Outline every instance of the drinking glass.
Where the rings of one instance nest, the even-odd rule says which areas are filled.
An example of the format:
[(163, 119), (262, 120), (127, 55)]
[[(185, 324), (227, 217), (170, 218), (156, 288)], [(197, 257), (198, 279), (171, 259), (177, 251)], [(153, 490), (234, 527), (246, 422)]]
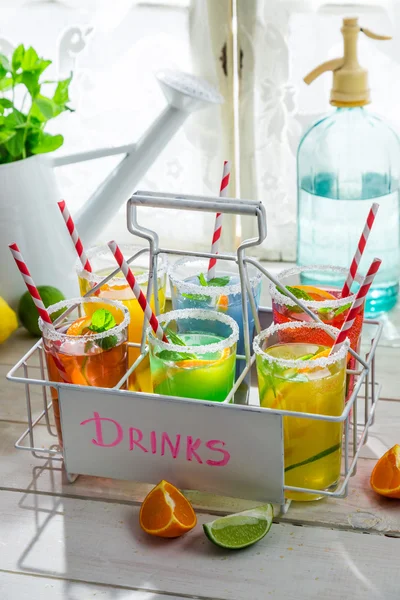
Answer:
[[(56, 363), (57, 359), (64, 369), (67, 383), (78, 385), (106, 388), (113, 388), (120, 380), (126, 372), (128, 367), (128, 354), (127, 349), (128, 329), (130, 317), (127, 309), (122, 303), (95, 298), (76, 298), (70, 300), (62, 301), (48, 307), (47, 310), (50, 316), (70, 308), (75, 307), (60, 324), (54, 327), (39, 318), (39, 326), (42, 332), (45, 353), (49, 379), (55, 382), (64, 383)], [(102, 307), (112, 312), (117, 323), (115, 327), (101, 333), (90, 333), (90, 335), (70, 335), (66, 332), (83, 312), (83, 303), (90, 305), (91, 314)], [(60, 444), (62, 447), (62, 433), (61, 429), (58, 396), (57, 388), (51, 388), (52, 402), (57, 432)]]
[(150, 358), (150, 366), (154, 392), (159, 394), (220, 402), (224, 401), (234, 384), (236, 356), (236, 347), (238, 339), (238, 325), (231, 317), (217, 312), (198, 309), (174, 310), (160, 317), (160, 323), (171, 343), (162, 342), (154, 334), (151, 328), (148, 329), (148, 339)]
[[(338, 330), (332, 327), (312, 322), (288, 322), (280, 325), (272, 325), (257, 336), (253, 344), (256, 357), (260, 405), (265, 408), (329, 416), (341, 416), (345, 404), (346, 362), (349, 343), (348, 338), (338, 351), (331, 356), (328, 355), (334, 339), (328, 335), (328, 331), (336, 337)], [(305, 418), (298, 416), (283, 416), (285, 485), (326, 491), (335, 489), (340, 476), (343, 423)], [(287, 491), (285, 495), (289, 498), (302, 501), (320, 499), (321, 495), (301, 492)], [(327, 335), (330, 341), (326, 344)]]

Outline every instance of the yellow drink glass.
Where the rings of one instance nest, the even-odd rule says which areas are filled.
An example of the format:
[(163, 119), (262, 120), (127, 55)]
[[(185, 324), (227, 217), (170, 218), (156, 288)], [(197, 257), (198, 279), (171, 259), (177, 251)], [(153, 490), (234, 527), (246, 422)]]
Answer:
[[(271, 326), (254, 339), (254, 349), (256, 356), (260, 405), (270, 409), (329, 416), (341, 416), (345, 405), (346, 363), (349, 344), (348, 338), (338, 352), (328, 357), (330, 347), (318, 342), (318, 334), (326, 341), (326, 332), (331, 331), (336, 337), (338, 329), (317, 323), (297, 322)], [(316, 490), (331, 491), (336, 488), (340, 477), (343, 422), (335, 422), (295, 416), (283, 416), (284, 446), (285, 485)], [(303, 501), (320, 499), (323, 495), (286, 490), (285, 496), (290, 499)]]
[[(122, 302), (130, 312), (130, 323), (128, 329), (128, 342), (133, 343), (141, 343), (144, 318), (144, 314), (137, 300), (121, 272), (118, 275), (105, 284), (95, 293), (96, 297), (106, 300), (116, 300)], [(93, 270), (91, 273), (83, 269), (81, 264), (77, 262), (77, 273), (81, 295), (83, 296), (109, 274), (118, 266), (114, 257), (108, 246), (97, 246), (89, 249), (86, 253)], [(148, 355), (135, 370), (129, 378), (128, 386), (131, 391), (153, 392)], [(131, 263), (130, 267), (143, 292), (146, 294), (149, 276), (149, 251), (147, 250)], [(163, 255), (158, 257), (157, 274), (159, 313), (163, 313), (165, 309), (166, 293), (166, 259)], [(141, 248), (128, 244), (124, 244), (119, 247), (126, 260), (137, 253)], [(136, 361), (140, 354), (140, 348), (129, 347), (128, 358), (129, 368)], [(93, 306), (89, 303), (84, 306), (87, 314), (93, 313)], [(156, 311), (154, 299), (154, 293), (151, 293), (150, 303), (152, 310)]]

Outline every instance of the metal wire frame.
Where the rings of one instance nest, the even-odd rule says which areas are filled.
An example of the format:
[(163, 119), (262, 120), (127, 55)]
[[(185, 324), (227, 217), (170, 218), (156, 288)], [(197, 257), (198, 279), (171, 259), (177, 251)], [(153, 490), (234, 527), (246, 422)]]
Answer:
[[(127, 209), (128, 230), (135, 236), (147, 240), (150, 248), (143, 248), (127, 260), (129, 264), (145, 252), (149, 252), (149, 276), (146, 296), (149, 301), (153, 293), (157, 313), (159, 313), (157, 265), (160, 254), (206, 258), (215, 257), (223, 261), (237, 262), (242, 292), (242, 303), (245, 355), (237, 358), (247, 363), (224, 402), (231, 403), (240, 385), (254, 364), (255, 357), (251, 355), (248, 308), (249, 301), (257, 332), (261, 330), (260, 322), (248, 275), (247, 265), (251, 264), (273, 283), (280, 284), (257, 260), (245, 256), (246, 249), (259, 245), (266, 238), (266, 223), (264, 207), (260, 202), (229, 199), (188, 196), (177, 197), (171, 194), (159, 195), (145, 192), (136, 192), (128, 202)], [(136, 210), (137, 205), (156, 207), (251, 215), (257, 217), (258, 229), (258, 238), (243, 241), (237, 250), (236, 255), (189, 251), (183, 251), (160, 247), (157, 233), (139, 225)], [(376, 332), (369, 351), (365, 359), (353, 350), (349, 350), (361, 366), (361, 370), (347, 371), (358, 378), (351, 396), (340, 416), (321, 415), (272, 409), (261, 409), (283, 416), (344, 423), (344, 439), (343, 444), (344, 466), (343, 481), (335, 491), (323, 491), (284, 485), (286, 491), (301, 492), (333, 497), (345, 497), (348, 492), (348, 483), (351, 476), (355, 474), (358, 457), (362, 447), (367, 438), (369, 426), (373, 423), (380, 388), (375, 379), (375, 353), (383, 326), (377, 321), (366, 320), (363, 322), (376, 326)], [(43, 350), (42, 344), (39, 340), (17, 363), (7, 375), (8, 380), (25, 384), (28, 427), (15, 444), (16, 448), (29, 451), (37, 458), (52, 456), (62, 460), (62, 451), (55, 448), (42, 448), (35, 446), (33, 428), (44, 418), (49, 435), (57, 436), (51, 429), (48, 412), (51, 405), (47, 398), (46, 388), (53, 387), (58, 388), (64, 386), (47, 380), (44, 373)], [(36, 419), (32, 421), (32, 413), (29, 388), (30, 384), (43, 386), (44, 409)], [(144, 323), (141, 344), (129, 343), (128, 346), (140, 347), (142, 353), (114, 388), (119, 390), (147, 354), (145, 343), (146, 333), (146, 323)], [(364, 404), (365, 402), (363, 429), (359, 439), (357, 421), (357, 396), (364, 384)], [(28, 378), (28, 362), (37, 350), (39, 354), (41, 379)], [(85, 296), (91, 295), (121, 271), (118, 267), (88, 292)], [(287, 294), (315, 321), (321, 320), (288, 291)], [(353, 410), (352, 436), (353, 458), (349, 460), (351, 410)], [(75, 307), (71, 307), (55, 323), (61, 322)], [(21, 367), (24, 373), (23, 378), (15, 375)], [(29, 436), (29, 445), (22, 445), (22, 441)]]

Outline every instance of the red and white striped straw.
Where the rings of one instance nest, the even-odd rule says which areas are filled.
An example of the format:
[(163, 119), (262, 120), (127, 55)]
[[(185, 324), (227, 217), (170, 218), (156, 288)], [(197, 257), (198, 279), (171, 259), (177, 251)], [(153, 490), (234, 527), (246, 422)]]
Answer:
[(168, 340), (163, 330), (151, 308), (146, 298), (129, 267), (128, 263), (125, 260), (120, 249), (115, 241), (110, 241), (108, 245), (123, 273), (137, 300), (153, 330), (157, 338), (168, 343)]
[(64, 200), (57, 203), (59, 207), (76, 250), (78, 256), (82, 265), (83, 269), (89, 272), (92, 272), (92, 268), (84, 250), (83, 245), (76, 229), (75, 225)]
[[(11, 243), (9, 247), (18, 268), (35, 305), (42, 320), (54, 328), (52, 321), (45, 307), (38, 290), (34, 283), (28, 268), (16, 243)], [(55, 354), (51, 354), (61, 377), (65, 382), (70, 383), (64, 366)]]
[[(216, 213), (215, 223), (213, 236), (211, 249), (211, 253), (216, 254), (218, 253), (222, 229), (222, 213)], [(229, 184), (230, 174), (230, 165), (229, 161), (224, 161), (223, 172), (220, 189), (219, 197), (226, 197)], [(215, 277), (215, 268), (217, 260), (216, 258), (211, 258), (209, 262), (207, 278), (209, 281)]]
[(338, 351), (346, 339), (348, 330), (351, 328), (354, 322), (355, 318), (364, 302), (368, 292), (373, 282), (375, 276), (380, 267), (382, 261), (376, 257), (372, 262), (362, 284), (357, 293), (355, 299), (338, 335), (330, 352), (330, 355)]
[(361, 235), (356, 252), (353, 258), (347, 278), (342, 290), (341, 297), (346, 297), (350, 295), (351, 287), (356, 275), (359, 265), (362, 256), (379, 207), (379, 203), (373, 203), (369, 212), (364, 229)]

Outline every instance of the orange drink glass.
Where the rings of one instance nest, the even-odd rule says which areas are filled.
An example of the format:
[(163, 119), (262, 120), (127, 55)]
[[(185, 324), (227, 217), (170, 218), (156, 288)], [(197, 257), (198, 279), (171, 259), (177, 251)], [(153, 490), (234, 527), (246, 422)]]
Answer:
[[(42, 334), (48, 372), (49, 380), (60, 383), (64, 383), (54, 359), (55, 356), (64, 367), (67, 382), (71, 384), (104, 388), (114, 388), (128, 370), (128, 352), (127, 341), (128, 337), (129, 313), (125, 306), (118, 302), (105, 301), (97, 298), (77, 298), (51, 305), (47, 310), (50, 316), (70, 308), (75, 307), (60, 324), (53, 328), (39, 317), (39, 324)], [(91, 332), (85, 325), (90, 326), (92, 317), (79, 317), (83, 312), (83, 303), (90, 305), (92, 316), (98, 309), (104, 309), (113, 314), (116, 323), (114, 327), (100, 333)], [(57, 388), (51, 388), (52, 401), (56, 427), (60, 444), (62, 447), (62, 436)]]
[[(106, 300), (116, 300), (122, 302), (130, 312), (130, 322), (128, 330), (128, 342), (140, 344), (142, 337), (144, 314), (136, 298), (121, 271), (118, 275), (102, 286), (96, 294), (98, 298)], [(82, 296), (118, 267), (116, 261), (108, 246), (91, 247), (86, 253), (93, 270), (92, 274), (83, 269), (81, 264), (77, 262), (77, 272), (80, 290)], [(148, 357), (146, 357), (130, 376), (128, 384), (131, 391), (153, 392), (152, 388)], [(154, 313), (163, 313), (165, 309), (166, 265), (166, 257), (158, 256), (157, 279), (159, 312), (156, 309), (153, 292), (149, 302)], [(149, 250), (129, 264), (132, 271), (143, 292), (146, 294), (149, 277)], [(127, 244), (119, 246), (126, 260), (137, 253), (141, 248)], [(140, 348), (129, 346), (128, 357), (129, 368), (136, 361), (140, 354)], [(89, 304), (84, 307), (88, 315), (93, 308)]]

